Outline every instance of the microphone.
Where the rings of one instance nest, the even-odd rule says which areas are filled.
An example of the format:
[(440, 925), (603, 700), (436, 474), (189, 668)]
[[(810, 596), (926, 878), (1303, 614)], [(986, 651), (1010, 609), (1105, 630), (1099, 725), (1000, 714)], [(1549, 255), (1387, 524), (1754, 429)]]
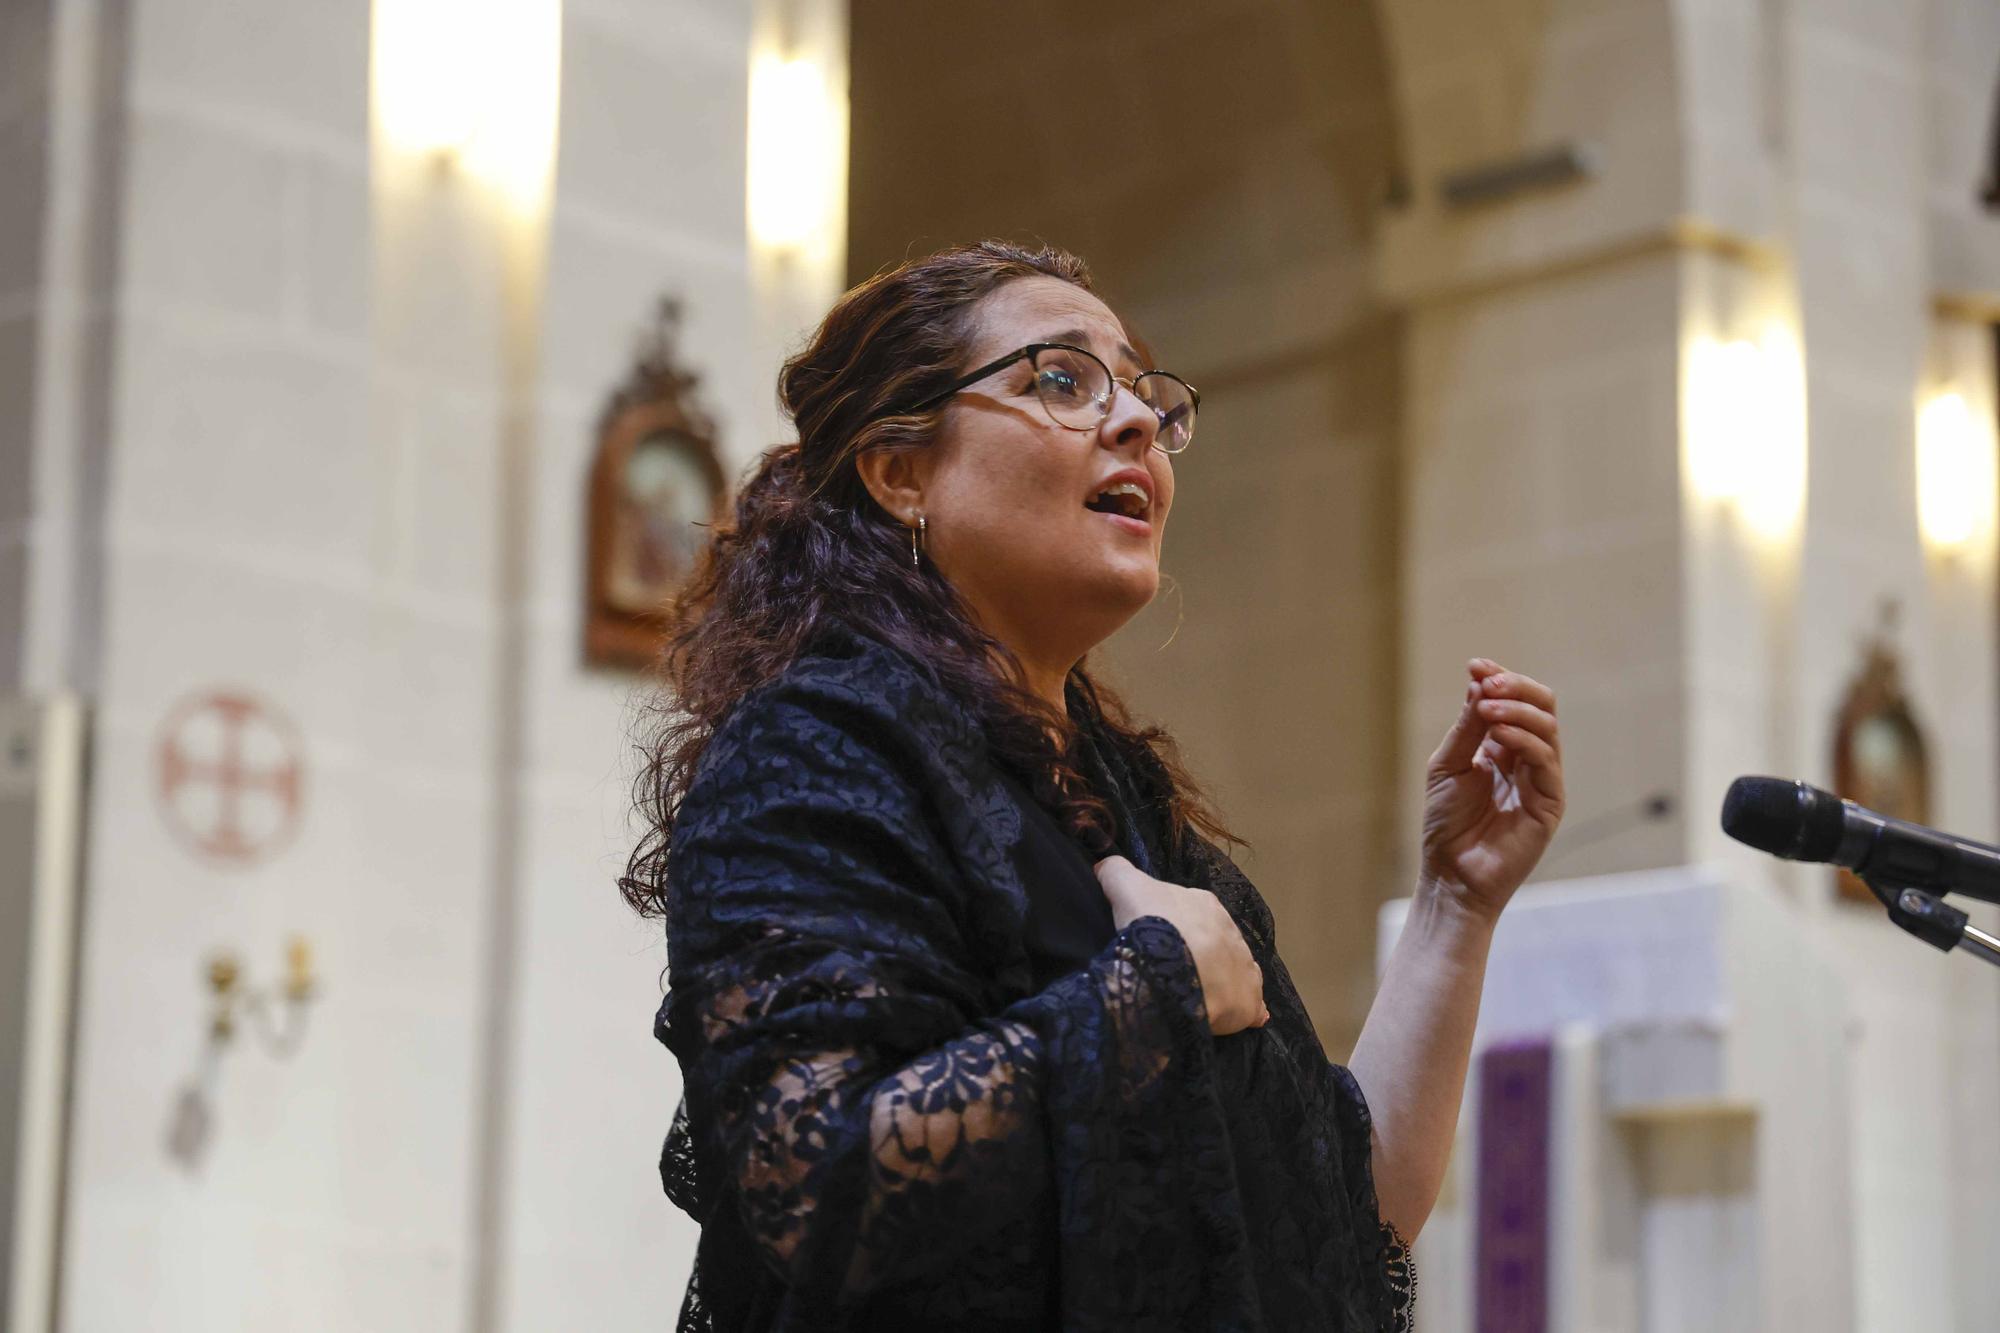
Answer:
[(2000, 848), (1950, 835), (1926, 826), (1888, 817), (1803, 782), (1746, 775), (1733, 781), (1726, 795), (1721, 814), (1723, 831), (1734, 840), (1788, 860), (1836, 863), (1890, 891), (1909, 888), (1952, 893), (2000, 905)]

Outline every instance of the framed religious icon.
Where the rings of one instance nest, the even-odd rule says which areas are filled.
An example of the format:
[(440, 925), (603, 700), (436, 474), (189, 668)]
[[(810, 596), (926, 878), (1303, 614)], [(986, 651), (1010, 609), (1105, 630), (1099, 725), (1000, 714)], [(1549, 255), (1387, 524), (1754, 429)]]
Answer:
[(698, 377), (678, 367), (676, 349), (681, 313), (678, 301), (664, 299), (629, 379), (612, 397), (601, 419), (589, 483), (584, 651), (588, 664), (625, 668), (644, 668), (658, 650), (663, 631), (662, 612), (692, 571), (706, 542), (709, 527), (726, 513), (727, 488), (712, 421), (693, 399)]
[[(1894, 620), (1893, 611), (1885, 611), (1883, 632), (1865, 645), (1862, 665), (1850, 684), (1837, 721), (1834, 744), (1834, 787), (1836, 794), (1892, 817), (1926, 824), (1930, 823), (1927, 743), (1901, 686), (1899, 664), (1887, 642)], [(1839, 897), (1876, 906), (1876, 898), (1859, 878), (1843, 868), (1836, 872)]]

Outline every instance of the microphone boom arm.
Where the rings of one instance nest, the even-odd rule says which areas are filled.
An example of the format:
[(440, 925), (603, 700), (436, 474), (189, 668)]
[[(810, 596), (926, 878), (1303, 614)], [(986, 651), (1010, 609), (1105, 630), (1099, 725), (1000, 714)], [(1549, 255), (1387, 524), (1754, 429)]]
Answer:
[(1864, 875), (1863, 880), (1885, 908), (1892, 922), (1908, 933), (1944, 952), (1961, 948), (2000, 968), (2000, 939), (1972, 925), (1967, 913), (1942, 901), (1938, 896), (1913, 887), (1898, 887)]

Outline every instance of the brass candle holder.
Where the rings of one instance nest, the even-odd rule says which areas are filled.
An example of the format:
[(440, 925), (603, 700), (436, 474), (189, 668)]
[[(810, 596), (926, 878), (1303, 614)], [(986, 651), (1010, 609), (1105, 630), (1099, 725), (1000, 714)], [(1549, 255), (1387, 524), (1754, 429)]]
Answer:
[(232, 1041), (241, 1025), (251, 1028), (267, 1052), (279, 1058), (290, 1058), (303, 1040), (308, 1006), (319, 990), (309, 940), (296, 933), (287, 938), (284, 976), (279, 983), (259, 987), (247, 984), (239, 957), (232, 951), (220, 951), (210, 957), (206, 977), (213, 999), (209, 1028), (212, 1044), (225, 1045)]

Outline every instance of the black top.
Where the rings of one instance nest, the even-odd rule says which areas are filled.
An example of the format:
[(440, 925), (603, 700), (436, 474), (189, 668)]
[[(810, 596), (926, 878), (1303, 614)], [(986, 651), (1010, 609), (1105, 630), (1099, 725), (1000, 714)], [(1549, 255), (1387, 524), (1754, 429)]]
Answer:
[(1037, 991), (1059, 977), (1085, 967), (1112, 939), (1116, 930), (1113, 915), (1090, 862), (1049, 812), (1034, 801), (1026, 786), (1009, 774), (1002, 775), (1022, 811), (1021, 835), (1010, 850), (1021, 883), (1029, 898), (1025, 940)]
[(1125, 854), (1162, 879), (1213, 890), (1235, 918), (1265, 975), (1269, 1024), (1217, 1039), (1208, 1031), (1197, 972), (1177, 929), (1154, 915), (1115, 928), (1088, 858), (990, 753), (970, 713), (895, 649), (840, 631), (739, 705), (713, 736), (675, 822), (668, 869), (669, 990), (654, 1029), (680, 1060), (686, 1087), (660, 1165), (669, 1196), (703, 1226), (679, 1329), (696, 1330), (1269, 1330), (1382, 1329), (1408, 1326), (1408, 1256), (1378, 1220), (1370, 1172), (1368, 1111), (1350, 1074), (1327, 1060), (1276, 950), (1269, 907), (1224, 854), (1192, 834), (1169, 845), (1158, 768), (1079, 716), (1097, 745), (1088, 778), (1113, 811)]

